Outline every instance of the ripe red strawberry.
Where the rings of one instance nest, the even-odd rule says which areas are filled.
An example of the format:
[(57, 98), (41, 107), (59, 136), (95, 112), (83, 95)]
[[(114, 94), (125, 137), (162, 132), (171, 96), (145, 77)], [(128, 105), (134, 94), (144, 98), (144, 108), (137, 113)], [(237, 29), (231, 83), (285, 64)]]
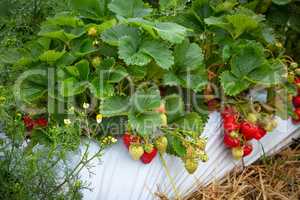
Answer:
[(294, 82), (297, 87), (299, 88), (300, 86), (300, 77), (296, 77)]
[(236, 120), (236, 116), (232, 115), (227, 115), (223, 117), (223, 121), (224, 125), (226, 123), (232, 123), (236, 122), (237, 118)]
[(154, 158), (157, 154), (157, 149), (155, 148), (154, 147), (150, 153), (148, 153), (145, 151), (141, 158), (141, 161), (145, 164), (149, 164)]
[(295, 108), (293, 115), (293, 119), (298, 120), (300, 120), (300, 108)]
[(48, 123), (47, 119), (46, 119), (42, 117), (39, 118), (34, 121), (35, 124), (42, 127), (46, 127), (48, 124)]
[(246, 140), (250, 140), (256, 137), (258, 137), (257, 134), (259, 134), (258, 126), (249, 122), (242, 122), (240, 127), (240, 131), (244, 136)]
[(243, 157), (245, 157), (251, 154), (253, 149), (253, 146), (250, 144), (246, 144), (243, 148)]
[(129, 134), (131, 133), (126, 132), (123, 136), (123, 142), (128, 149), (129, 147), (132, 143), (139, 143), (140, 138), (137, 136)]
[(266, 130), (260, 127), (258, 127), (257, 130), (257, 134), (254, 135), (254, 139), (259, 140), (266, 135), (267, 131), (266, 133)]
[(294, 96), (292, 101), (295, 108), (296, 107), (300, 107), (300, 96)]
[(30, 116), (27, 115), (23, 116), (23, 121), (27, 130), (30, 131), (34, 128), (35, 124), (34, 120), (30, 117)]
[(240, 127), (240, 124), (235, 122), (231, 123), (224, 123), (224, 130), (226, 134), (227, 132), (227, 134), (232, 132), (233, 131), (238, 131)]
[(227, 134), (224, 134), (224, 139), (223, 141), (226, 146), (230, 148), (232, 148), (240, 146), (240, 140), (238, 138), (234, 138)]
[(131, 141), (131, 135), (127, 133), (125, 133), (122, 138), (123, 140), (124, 145), (128, 148), (129, 148)]

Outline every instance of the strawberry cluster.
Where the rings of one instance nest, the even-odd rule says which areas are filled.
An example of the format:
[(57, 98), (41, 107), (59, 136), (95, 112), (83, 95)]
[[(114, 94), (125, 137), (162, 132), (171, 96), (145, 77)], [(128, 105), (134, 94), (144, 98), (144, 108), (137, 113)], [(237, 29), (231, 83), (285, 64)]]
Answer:
[(31, 131), (34, 128), (38, 126), (39, 127), (47, 127), (48, 123), (47, 119), (43, 118), (45, 117), (40, 117), (34, 120), (35, 119), (33, 119), (28, 115), (24, 115), (22, 119), (23, 119), (23, 122), (27, 130), (27, 131)]
[(289, 94), (288, 96), (288, 100), (292, 102), (294, 109), (292, 117), (292, 122), (295, 124), (299, 124), (300, 122), (300, 69), (297, 62), (291, 62), (289, 67), (290, 71), (289, 70), (287, 79), (288, 83), (293, 84), (295, 85), (297, 90), (297, 94), (296, 96), (292, 96), (292, 94)]
[[(292, 102), (294, 107), (294, 113), (292, 119), (292, 120), (294, 124), (299, 124), (300, 122), (300, 90), (298, 89), (297, 96), (295, 96), (292, 98)], [(294, 82), (297, 87), (298, 88), (300, 87), (300, 77), (296, 77), (294, 81)]]
[[(123, 136), (123, 142), (129, 151), (129, 153), (134, 160), (140, 160), (145, 164), (149, 164), (154, 159), (157, 154), (157, 152), (164, 153), (165, 153), (166, 149), (167, 149), (168, 141), (166, 137), (164, 136), (157, 138), (153, 144), (150, 142), (137, 135), (134, 135), (128, 132), (126, 132)], [(164, 103), (159, 104), (161, 105), (154, 111), (160, 114), (161, 122), (161, 127), (167, 127), (167, 118), (166, 111)]]
[[(259, 140), (266, 135), (267, 131), (266, 131), (265, 127), (271, 123), (267, 123), (263, 128), (258, 122), (258, 118), (256, 114), (252, 113), (248, 114), (247, 120), (241, 120), (238, 112), (231, 107), (226, 107), (221, 114), (223, 119), (224, 135), (224, 143), (226, 147), (231, 148), (233, 157), (238, 160), (242, 158), (251, 154), (253, 147), (250, 142), (252, 139)], [(273, 128), (277, 125), (274, 123), (270, 129)]]
[(167, 148), (168, 142), (167, 138), (163, 136), (158, 137), (155, 141), (155, 145), (147, 142), (140, 137), (136, 135), (132, 135), (131, 133), (127, 132), (123, 135), (123, 142), (124, 144), (127, 148), (133, 160), (140, 160), (145, 164), (149, 164), (156, 157), (157, 153), (157, 152), (164, 153), (165, 153)]

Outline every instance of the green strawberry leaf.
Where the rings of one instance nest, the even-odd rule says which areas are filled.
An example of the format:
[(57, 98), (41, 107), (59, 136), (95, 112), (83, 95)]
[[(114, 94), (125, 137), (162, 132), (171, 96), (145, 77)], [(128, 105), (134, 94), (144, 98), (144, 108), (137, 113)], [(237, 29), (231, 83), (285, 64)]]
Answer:
[(230, 11), (231, 10), (238, 4), (237, 0), (230, 0), (226, 1), (212, 1), (210, 4), (215, 12), (218, 13), (226, 11)]
[(143, 89), (141, 88), (136, 91), (132, 96), (130, 100), (131, 104), (135, 111), (142, 112), (154, 110), (154, 109), (159, 107), (160, 105), (161, 100), (160, 93), (157, 87), (150, 87), (152, 88)]
[(167, 151), (169, 153), (176, 156), (183, 157), (186, 155), (186, 149), (184, 145), (182, 143), (180, 139), (172, 135), (167, 135), (168, 142), (168, 146)]
[(41, 36), (48, 38), (62, 40), (60, 41), (67, 42), (68, 42), (81, 36), (85, 34), (85, 30), (84, 27), (79, 27), (67, 30), (69, 31), (67, 32), (65, 32), (64, 28), (61, 27), (57, 25), (49, 24), (43, 24), (41, 27), (41, 29), (38, 35)]
[(98, 49), (94, 47), (93, 42), (93, 40), (89, 38), (87, 38), (83, 40), (80, 38), (74, 40), (71, 42), (72, 48), (73, 46), (72, 51), (73, 55), (77, 57), (83, 57), (89, 54), (96, 52)]
[(84, 92), (89, 85), (87, 82), (78, 82), (80, 81), (73, 77), (71, 77), (62, 81), (60, 89), (60, 94), (64, 97), (68, 97), (80, 94)]
[(108, 81), (110, 83), (118, 83), (126, 77), (128, 76), (128, 72), (126, 71), (125, 67), (124, 67), (120, 65), (117, 66), (113, 68), (108, 71), (109, 72), (109, 76)]
[(225, 93), (230, 96), (234, 96), (245, 90), (249, 87), (251, 83), (248, 81), (240, 77), (237, 77), (229, 71), (225, 71), (221, 74), (220, 78), (220, 82), (223, 88)]
[(231, 60), (231, 71), (236, 77), (240, 77), (240, 78), (245, 76), (252, 71), (262, 66), (262, 65), (264, 61), (264, 56), (263, 47), (259, 44), (255, 42), (248, 42), (248, 41), (244, 44), (239, 45), (236, 49), (237, 54), (234, 54)]
[(118, 53), (119, 53), (119, 57), (124, 60), (124, 62), (128, 65), (138, 65), (142, 66), (148, 64), (150, 61), (151, 63), (151, 57), (142, 51), (140, 51), (140, 47), (141, 43), (140, 39), (138, 37), (132, 38), (134, 37), (123, 37), (120, 42), (119, 50)]
[(157, 34), (154, 29), (155, 23), (141, 18), (129, 18), (131, 19), (127, 19), (126, 22), (133, 25), (140, 27), (146, 31), (154, 38), (158, 38), (157, 35)]
[(203, 67), (204, 56), (201, 48), (195, 43), (191, 43), (187, 40), (186, 40), (180, 44), (176, 45), (174, 53), (175, 61), (175, 66), (181, 71), (186, 71), (198, 69), (201, 67)]
[(109, 29), (108, 29), (101, 34), (101, 39), (105, 42), (113, 46), (117, 46), (119, 45), (119, 41), (124, 37), (131, 37), (135, 39), (139, 38), (139, 31), (137, 28), (131, 27), (124, 25), (117, 25), (113, 27)]
[(65, 53), (64, 51), (61, 52), (53, 50), (47, 50), (49, 51), (45, 51), (43, 54), (42, 53), (39, 57), (40, 60), (46, 62), (50, 64), (52, 64), (62, 57)]
[(71, 5), (75, 11), (77, 11), (82, 16), (85, 18), (91, 19), (94, 20), (101, 20), (109, 16), (110, 16), (110, 12), (107, 7), (110, 0), (83, 0), (85, 1), (79, 0), (71, 0)]
[(257, 82), (257, 84), (260, 84), (268, 86), (284, 83), (286, 80), (283, 75), (287, 73), (287, 70), (284, 64), (279, 60), (272, 60), (269, 62), (266, 61), (263, 66), (256, 70), (250, 73), (247, 77), (253, 81), (253, 82)]
[(198, 70), (181, 73), (178, 77), (181, 79), (182, 85), (183, 87), (194, 90), (195, 92), (199, 92), (203, 90), (206, 85), (207, 85), (208, 81), (207, 73), (204, 68)]
[(164, 69), (169, 69), (174, 63), (174, 58), (172, 54), (172, 51), (169, 50), (167, 46), (163, 44), (163, 43), (156, 40), (148, 40), (143, 42), (140, 50), (149, 56), (151, 56), (160, 67)]
[(32, 102), (39, 99), (43, 97), (46, 97), (47, 93), (47, 89), (48, 88), (37, 85), (33, 85), (27, 82), (28, 83), (23, 83), (21, 87), (20, 94), (22, 100), (26, 102)]
[(112, 96), (115, 94), (114, 90), (114, 86), (106, 81), (100, 78), (94, 78), (91, 83), (90, 88), (90, 90), (97, 98), (101, 99)]
[(143, 136), (154, 134), (157, 130), (160, 127), (161, 123), (160, 113), (154, 112), (139, 113), (139, 112), (130, 111), (128, 117), (129, 124), (131, 125), (132, 129), (134, 129), (139, 134)]
[(258, 26), (258, 21), (249, 15), (243, 14), (236, 13), (238, 14), (230, 15), (226, 16), (227, 21), (232, 25), (233, 29), (230, 31), (233, 36), (234, 34), (234, 38), (236, 38), (243, 34), (243, 33), (248, 31), (255, 30)]
[(125, 96), (111, 96), (113, 97), (104, 98), (100, 106), (100, 113), (104, 115), (106, 117), (116, 116), (127, 115), (129, 111), (130, 107), (130, 104), (129, 97)]
[(171, 71), (168, 71), (164, 73), (163, 79), (163, 83), (164, 85), (173, 86), (177, 86), (182, 84), (182, 80), (178, 77), (177, 78), (176, 74)]
[(148, 7), (147, 8), (142, 0), (125, 0), (127, 1), (121, 0), (112, 0), (110, 4), (108, 5), (109, 9), (117, 15), (120, 16), (127, 18), (142, 17), (149, 15), (152, 11), (152, 9)]
[(201, 24), (205, 17), (206, 18), (207, 18), (214, 14), (213, 10), (209, 4), (210, 1), (208, 0), (196, 0), (192, 2), (192, 9), (193, 13), (196, 17), (198, 20)]
[(90, 72), (89, 62), (86, 60), (84, 59), (80, 61), (75, 64), (75, 66), (77, 69), (79, 73), (80, 80), (88, 80), (88, 79)]
[(184, 114), (184, 105), (185, 107), (183, 100), (181, 96), (176, 94), (171, 94), (173, 95), (169, 95), (164, 98), (165, 102), (166, 113), (167, 113), (168, 118), (168, 122), (170, 123), (175, 122), (173, 121), (177, 119)]
[(202, 132), (204, 128), (204, 124), (201, 117), (198, 113), (193, 112), (185, 114), (183, 117), (175, 121), (176, 125), (182, 130), (189, 132), (189, 135), (194, 138), (199, 137)]
[(175, 44), (179, 44), (180, 43), (184, 40), (187, 35), (187, 30), (185, 27), (175, 23), (171, 22), (159, 22), (161, 23), (157, 23), (154, 28), (156, 30), (158, 35), (163, 39)]

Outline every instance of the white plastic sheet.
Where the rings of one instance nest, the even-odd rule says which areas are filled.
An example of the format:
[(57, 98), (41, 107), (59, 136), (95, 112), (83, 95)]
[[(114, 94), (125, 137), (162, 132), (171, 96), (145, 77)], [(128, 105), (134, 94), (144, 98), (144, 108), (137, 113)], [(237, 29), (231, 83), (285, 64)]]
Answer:
[[(172, 182), (175, 184), (176, 189), (181, 196), (185, 195), (193, 190), (200, 185), (205, 185), (210, 183), (214, 180), (222, 178), (234, 168), (242, 165), (242, 161), (237, 161), (233, 160), (230, 151), (226, 149), (223, 143), (223, 137), (221, 119), (219, 113), (215, 112), (210, 114), (210, 117), (203, 134), (208, 137), (207, 152), (209, 157), (209, 161), (200, 165), (198, 169), (193, 175), (189, 175), (185, 170), (181, 160), (172, 156), (164, 156), (172, 179), (168, 178), (165, 170), (158, 156), (155, 159), (151, 164), (147, 165), (132, 160), (123, 144), (119, 143), (106, 150), (101, 162), (94, 160), (92, 164), (94, 165), (93, 171), (94, 175), (89, 176), (87, 170), (83, 170), (81, 174), (82, 179), (91, 182), (92, 191), (84, 190), (84, 200), (149, 200), (156, 199), (154, 193), (158, 191), (162, 192), (171, 197), (176, 195)], [(296, 138), (300, 136), (300, 132), (296, 130), (299, 128), (293, 125), (290, 121), (278, 119), (278, 127), (272, 132), (267, 134), (260, 142), (252, 141), (254, 149), (252, 154), (244, 159), (244, 164), (249, 165), (261, 157), (264, 153), (271, 154), (276, 152), (291, 142), (292, 138)], [(92, 144), (91, 152), (96, 151), (98, 146)]]

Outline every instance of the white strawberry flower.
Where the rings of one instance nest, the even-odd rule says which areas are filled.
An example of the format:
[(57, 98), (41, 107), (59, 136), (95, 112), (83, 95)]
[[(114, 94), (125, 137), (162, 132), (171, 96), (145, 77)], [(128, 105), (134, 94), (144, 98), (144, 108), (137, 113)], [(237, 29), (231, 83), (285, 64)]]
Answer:
[(83, 103), (83, 108), (85, 109), (87, 109), (91, 106), (87, 103)]
[(71, 124), (71, 120), (69, 119), (64, 119), (64, 124), (67, 125)]

